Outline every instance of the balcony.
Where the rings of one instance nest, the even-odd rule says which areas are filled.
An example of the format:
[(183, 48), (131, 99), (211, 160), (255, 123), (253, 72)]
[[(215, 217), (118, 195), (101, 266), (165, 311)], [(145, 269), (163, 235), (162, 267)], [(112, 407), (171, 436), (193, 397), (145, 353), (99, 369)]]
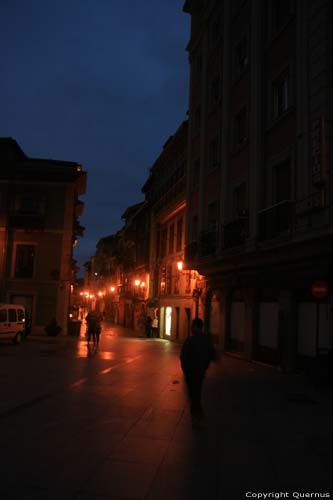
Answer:
[(293, 212), (294, 204), (289, 200), (285, 200), (258, 212), (258, 240), (263, 241), (273, 239), (283, 234), (287, 234), (291, 232), (293, 228)]
[(211, 230), (209, 231), (202, 231), (200, 234), (200, 255), (204, 257), (206, 256), (215, 255), (217, 249), (218, 241), (218, 234), (216, 230)]
[(248, 217), (239, 218), (223, 226), (223, 245), (225, 249), (235, 247), (244, 244), (247, 237), (249, 233), (249, 220)]
[(28, 214), (15, 214), (9, 216), (9, 227), (29, 230), (44, 230), (44, 215)]

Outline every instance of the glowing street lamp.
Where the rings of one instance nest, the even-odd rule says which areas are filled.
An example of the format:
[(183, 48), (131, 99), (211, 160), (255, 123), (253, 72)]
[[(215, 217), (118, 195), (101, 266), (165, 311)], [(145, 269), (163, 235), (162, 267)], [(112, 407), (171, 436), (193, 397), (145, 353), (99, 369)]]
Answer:
[(134, 282), (134, 284), (137, 288), (140, 284), (140, 280), (136, 279)]
[(178, 261), (177, 264), (177, 268), (180, 272), (183, 268), (183, 261)]
[(113, 286), (110, 287), (110, 292), (113, 293), (115, 292), (115, 287)]

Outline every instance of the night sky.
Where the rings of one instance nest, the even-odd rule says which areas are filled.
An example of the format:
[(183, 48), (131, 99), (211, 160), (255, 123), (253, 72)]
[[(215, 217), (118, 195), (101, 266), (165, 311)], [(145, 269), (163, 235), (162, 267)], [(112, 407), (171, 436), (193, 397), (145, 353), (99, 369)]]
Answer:
[(182, 12), (183, 0), (23, 0), (0, 0), (1, 92), (0, 136), (15, 138), (27, 156), (80, 162), (88, 173), (88, 190), (83, 199), (87, 205), (80, 223), (86, 227), (85, 237), (80, 240), (75, 256), (81, 264), (95, 253), (95, 245), (99, 238), (113, 233), (122, 227), (121, 215), (128, 206), (142, 200), (141, 188), (148, 175), (149, 168), (160, 153), (164, 143), (175, 131), (185, 117), (188, 106), (188, 63), (185, 48), (189, 38), (189, 17)]

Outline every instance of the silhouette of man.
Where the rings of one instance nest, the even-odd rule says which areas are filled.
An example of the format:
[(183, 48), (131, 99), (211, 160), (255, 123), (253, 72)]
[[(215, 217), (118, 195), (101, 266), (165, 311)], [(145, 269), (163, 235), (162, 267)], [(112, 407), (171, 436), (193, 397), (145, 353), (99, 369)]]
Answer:
[(206, 372), (211, 360), (215, 359), (215, 352), (209, 336), (203, 333), (203, 322), (200, 318), (196, 318), (192, 321), (191, 330), (191, 336), (187, 338), (182, 347), (180, 357), (181, 365), (186, 381), (190, 403), (190, 407), (192, 418), (194, 423), (199, 421), (203, 416), (203, 412), (201, 400), (202, 387)]

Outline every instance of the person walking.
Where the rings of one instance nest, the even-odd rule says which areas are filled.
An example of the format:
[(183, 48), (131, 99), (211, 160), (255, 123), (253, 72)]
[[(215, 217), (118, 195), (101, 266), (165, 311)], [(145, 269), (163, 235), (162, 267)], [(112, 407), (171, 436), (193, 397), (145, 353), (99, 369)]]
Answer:
[(96, 313), (92, 311), (90, 311), (86, 317), (87, 327), (87, 341), (90, 342), (92, 336), (93, 342), (95, 342), (96, 338), (96, 330), (98, 321)]
[(180, 355), (181, 368), (182, 368), (187, 386), (190, 403), (190, 408), (193, 426), (198, 425), (203, 417), (203, 411), (201, 399), (203, 381), (205, 377), (206, 371), (211, 361), (215, 359), (215, 351), (209, 335), (203, 334), (203, 322), (201, 318), (196, 318), (192, 321), (191, 330), (191, 335), (187, 338), (182, 347)]
[(96, 319), (95, 332), (94, 341), (96, 341), (96, 344), (99, 344), (99, 340), (101, 332), (101, 323), (103, 319), (103, 317), (101, 314), (97, 314)]

